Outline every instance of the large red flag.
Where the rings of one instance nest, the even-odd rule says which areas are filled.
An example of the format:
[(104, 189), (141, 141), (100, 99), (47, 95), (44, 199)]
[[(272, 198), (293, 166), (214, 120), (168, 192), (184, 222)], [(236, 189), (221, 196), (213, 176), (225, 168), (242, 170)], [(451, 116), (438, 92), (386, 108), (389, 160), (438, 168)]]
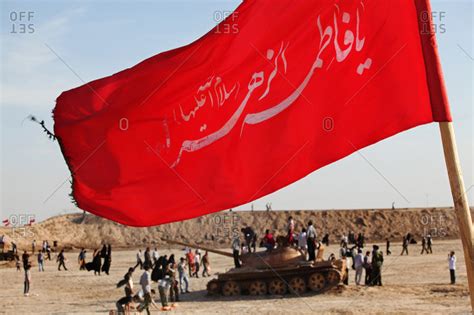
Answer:
[(186, 219), (244, 204), (277, 190), (357, 150), (412, 127), (430, 122), (451, 120), (434, 40), (429, 23), (430, 11), (426, 1), (401, 0), (381, 1), (247, 0), (229, 17), (208, 33), (190, 45), (156, 55), (128, 69), (63, 93), (59, 96), (54, 112), (55, 132), (73, 177), (73, 195), (80, 208), (127, 225), (146, 226)]

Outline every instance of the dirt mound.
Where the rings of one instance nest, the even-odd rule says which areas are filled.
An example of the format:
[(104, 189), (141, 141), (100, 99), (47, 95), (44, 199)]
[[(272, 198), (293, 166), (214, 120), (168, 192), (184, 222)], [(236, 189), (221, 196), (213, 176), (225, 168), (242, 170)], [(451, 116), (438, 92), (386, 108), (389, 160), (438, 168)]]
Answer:
[(331, 242), (338, 242), (342, 234), (346, 234), (350, 231), (364, 233), (367, 241), (384, 241), (387, 237), (394, 241), (400, 240), (403, 235), (409, 232), (417, 238), (424, 234), (431, 234), (433, 238), (458, 238), (458, 228), (453, 208), (410, 208), (412, 209), (324, 210), (271, 211), (256, 211), (220, 212), (189, 220), (154, 227), (142, 228), (129, 227), (92, 215), (72, 214), (53, 217), (29, 227), (28, 233), (19, 234), (14, 228), (0, 228), (0, 234), (4, 234), (16, 241), (20, 248), (30, 249), (32, 240), (36, 239), (39, 247), (42, 240), (57, 241), (61, 247), (67, 246), (93, 248), (99, 247), (103, 243), (110, 243), (116, 247), (144, 246), (163, 245), (162, 237), (167, 237), (185, 242), (190, 241), (218, 247), (228, 247), (231, 242), (233, 235), (238, 235), (242, 226), (251, 225), (261, 237), (266, 229), (272, 230), (277, 234), (285, 234), (286, 220), (291, 214), (296, 222), (296, 231), (300, 231), (302, 227), (312, 220), (320, 236), (326, 233), (330, 235)]

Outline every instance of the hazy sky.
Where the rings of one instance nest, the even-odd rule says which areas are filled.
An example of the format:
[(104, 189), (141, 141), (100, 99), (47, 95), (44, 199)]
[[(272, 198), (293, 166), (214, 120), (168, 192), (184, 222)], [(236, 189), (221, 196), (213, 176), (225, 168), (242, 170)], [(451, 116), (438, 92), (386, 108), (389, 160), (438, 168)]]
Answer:
[[(69, 173), (57, 143), (49, 140), (36, 125), (24, 120), (31, 113), (44, 120), (48, 127), (52, 128), (51, 111), (60, 92), (83, 84), (78, 76), (86, 82), (115, 73), (157, 53), (187, 44), (204, 34), (216, 24), (223, 14), (233, 10), (241, 1), (82, 1), (1, 1), (1, 71), (1, 220), (13, 214), (35, 214), (37, 219), (76, 210), (69, 198)], [(266, 202), (272, 202), (274, 209), (389, 208), (394, 200), (397, 207), (450, 206), (452, 202), (437, 123), (413, 129), (388, 139), (323, 168), (294, 184), (254, 202), (255, 209), (264, 209)], [(473, 185), (474, 126), (473, 121), (473, 71), (474, 67), (473, 32), (473, 1), (433, 1), (432, 8), (437, 14), (435, 20), (438, 27), (438, 43), (453, 115), (460, 157), (467, 190)], [(467, 192), (472, 206), (474, 202), (474, 187)], [(32, 24), (23, 34), (20, 24)], [(240, 208), (250, 209), (249, 204)], [(55, 53), (70, 67), (66, 66)]]

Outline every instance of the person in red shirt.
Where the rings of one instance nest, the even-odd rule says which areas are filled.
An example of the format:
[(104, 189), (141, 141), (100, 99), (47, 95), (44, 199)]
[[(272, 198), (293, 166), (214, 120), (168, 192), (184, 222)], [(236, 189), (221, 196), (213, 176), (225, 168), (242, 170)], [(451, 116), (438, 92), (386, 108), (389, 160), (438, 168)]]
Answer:
[(268, 251), (272, 250), (275, 246), (275, 240), (273, 236), (268, 229), (265, 231), (265, 235), (263, 239), (263, 246), (267, 248), (267, 252)]
[(191, 278), (195, 270), (194, 255), (191, 249), (189, 249), (186, 255), (188, 266), (189, 275)]

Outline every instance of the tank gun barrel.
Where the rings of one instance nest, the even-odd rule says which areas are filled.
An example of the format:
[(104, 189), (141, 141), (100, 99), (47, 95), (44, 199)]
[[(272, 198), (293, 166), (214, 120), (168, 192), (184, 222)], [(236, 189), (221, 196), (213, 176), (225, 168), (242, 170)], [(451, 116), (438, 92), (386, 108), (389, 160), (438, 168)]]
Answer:
[(168, 244), (181, 245), (183, 246), (190, 247), (207, 251), (217, 254), (229, 257), (233, 257), (233, 255), (234, 254), (223, 251), (211, 248), (208, 247), (195, 244), (186, 243), (174, 240), (166, 239), (161, 239), (164, 241), (168, 243)]

